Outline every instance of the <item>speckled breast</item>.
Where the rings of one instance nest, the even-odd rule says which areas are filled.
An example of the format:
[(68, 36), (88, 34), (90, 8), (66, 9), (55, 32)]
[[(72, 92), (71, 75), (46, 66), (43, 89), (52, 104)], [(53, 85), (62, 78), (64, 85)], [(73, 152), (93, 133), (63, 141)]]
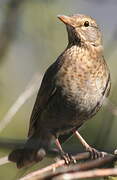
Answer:
[[(57, 75), (56, 85), (61, 88), (61, 94), (67, 102), (66, 103), (74, 105), (79, 114), (84, 114), (84, 116), (88, 116), (90, 117), (92, 116), (98, 111), (104, 101), (105, 95), (106, 97), (110, 88), (110, 77), (108, 68), (106, 63), (102, 55), (103, 54), (95, 53), (95, 49), (88, 49), (83, 47), (83, 48), (77, 46), (73, 46), (70, 48), (68, 48), (63, 57), (63, 64), (59, 71)], [(58, 78), (61, 77), (63, 78)]]

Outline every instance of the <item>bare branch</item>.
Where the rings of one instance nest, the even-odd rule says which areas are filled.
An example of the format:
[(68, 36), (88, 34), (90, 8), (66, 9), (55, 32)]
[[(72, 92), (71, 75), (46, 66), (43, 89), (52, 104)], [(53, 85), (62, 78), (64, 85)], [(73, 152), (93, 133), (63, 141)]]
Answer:
[(1, 158), (0, 159), (0, 166), (5, 164), (8, 163), (9, 163), (8, 156), (6, 156)]
[[(76, 165), (68, 166), (64, 166), (65, 164), (64, 160), (61, 160), (47, 167), (40, 170), (35, 171), (20, 179), (21, 180), (41, 180), (52, 179), (56, 177), (62, 176), (64, 173), (66, 176), (66, 173), (75, 173), (79, 171), (90, 170), (88, 169), (98, 168), (108, 164), (108, 163), (112, 163), (116, 160), (116, 156), (108, 154), (105, 157), (94, 160), (83, 162), (85, 163), (79, 163)], [(90, 153), (86, 152), (87, 153), (80, 153), (73, 157), (77, 160), (86, 159), (90, 157)], [(55, 169), (59, 167), (64, 167), (64, 168)], [(60, 177), (59, 179), (61, 179)]]
[(37, 73), (36, 73), (33, 77), (32, 79), (26, 88), (24, 92), (20, 95), (16, 101), (10, 108), (3, 119), (3, 120), (0, 121), (0, 132), (9, 124), (13, 117), (16, 113), (27, 100), (39, 89), (37, 88), (41, 85), (39, 83), (41, 82), (41, 78), (42, 78), (41, 74)]
[[(29, 180), (31, 178), (38, 177), (36, 176), (41, 177), (44, 175), (42, 174), (48, 173), (52, 171), (53, 172), (55, 172), (56, 168), (61, 167), (65, 165), (65, 161), (63, 160), (61, 160), (57, 161), (57, 162), (46, 167), (42, 169), (35, 171), (24, 177), (19, 180)], [(75, 156), (73, 157), (77, 160), (88, 159), (90, 157), (90, 153), (88, 152), (84, 152), (86, 153), (79, 153)]]
[[(82, 179), (91, 178), (102, 177), (113, 176), (117, 176), (117, 168), (108, 168), (106, 169), (100, 169), (85, 171), (82, 172), (68, 173), (62, 175), (56, 176), (58, 177), (53, 178), (53, 180), (66, 180), (70, 179), (68, 180)], [(33, 178), (32, 180), (34, 180)]]
[[(52, 170), (52, 167), (56, 168), (64, 165), (65, 164), (64, 160), (60, 160), (56, 163), (51, 165), (44, 168), (40, 170), (40, 173), (48, 172), (48, 171)], [(78, 159), (76, 160), (88, 159), (90, 156), (89, 152), (84, 152), (86, 153), (78, 153), (74, 158)], [(8, 156), (7, 156), (0, 158), (0, 166), (10, 162), (8, 159)], [(54, 151), (49, 151), (48, 154), (48, 156), (56, 156), (57, 153), (53, 152)], [(21, 143), (20, 147), (22, 145)]]

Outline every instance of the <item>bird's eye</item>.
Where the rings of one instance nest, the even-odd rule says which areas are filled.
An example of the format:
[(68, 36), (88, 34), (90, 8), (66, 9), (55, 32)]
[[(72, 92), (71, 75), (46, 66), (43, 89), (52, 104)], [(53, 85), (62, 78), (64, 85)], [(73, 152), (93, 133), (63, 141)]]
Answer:
[(89, 22), (87, 21), (85, 21), (84, 24), (85, 27), (88, 27), (89, 26)]

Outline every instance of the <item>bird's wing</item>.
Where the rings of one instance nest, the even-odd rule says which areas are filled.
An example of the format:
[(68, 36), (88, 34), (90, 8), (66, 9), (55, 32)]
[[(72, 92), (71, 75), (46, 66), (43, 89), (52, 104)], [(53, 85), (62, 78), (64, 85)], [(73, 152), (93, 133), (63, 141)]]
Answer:
[(61, 66), (60, 61), (59, 63), (59, 59), (49, 67), (46, 72), (43, 78), (39, 91), (37, 95), (36, 101), (31, 115), (29, 129), (28, 136), (32, 136), (33, 133), (35, 129), (35, 123), (40, 120), (39, 119), (40, 115), (45, 107), (52, 96), (56, 91), (55, 80), (56, 73), (57, 73)]

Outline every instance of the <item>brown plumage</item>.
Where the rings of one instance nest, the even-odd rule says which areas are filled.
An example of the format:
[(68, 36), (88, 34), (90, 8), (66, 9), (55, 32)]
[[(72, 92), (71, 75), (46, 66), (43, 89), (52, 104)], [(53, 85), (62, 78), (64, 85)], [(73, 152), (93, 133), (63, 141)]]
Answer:
[(71, 16), (65, 16), (61, 15), (57, 17), (65, 23), (67, 29), (68, 35), (68, 43), (67, 47), (63, 52), (57, 59), (47, 70), (42, 81), (32, 113), (30, 121), (29, 138), (26, 143), (23, 149), (14, 150), (9, 156), (9, 160), (16, 162), (19, 168), (34, 162), (42, 160), (50, 146), (51, 143), (54, 139), (59, 149), (61, 154), (67, 163), (69, 161), (67, 155), (65, 155), (61, 147), (60, 143), (62, 143), (71, 135), (75, 133), (86, 148), (86, 150), (89, 150), (94, 153), (99, 153), (89, 146), (86, 142), (82, 141), (82, 139), (76, 130), (87, 120), (94, 116), (103, 104), (104, 98), (108, 95), (110, 88), (110, 74), (106, 63), (103, 56), (103, 48), (102, 43), (101, 34), (95, 20), (88, 16), (78, 14)]

